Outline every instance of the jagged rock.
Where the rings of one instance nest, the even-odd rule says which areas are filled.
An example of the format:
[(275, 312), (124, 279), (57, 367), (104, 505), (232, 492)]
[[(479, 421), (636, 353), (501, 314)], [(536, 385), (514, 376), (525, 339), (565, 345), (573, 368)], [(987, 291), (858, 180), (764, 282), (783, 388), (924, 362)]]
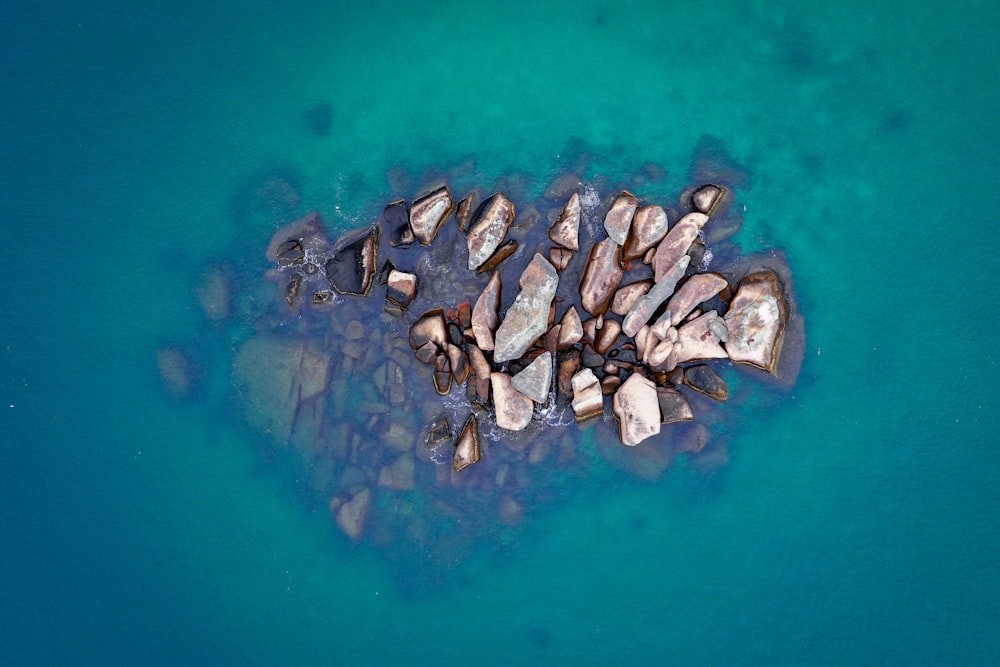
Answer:
[(521, 357), (531, 344), (548, 329), (549, 312), (558, 284), (558, 275), (554, 267), (541, 255), (537, 253), (522, 274), (519, 283), (521, 290), (507, 311), (496, 333), (494, 359), (497, 364)]
[(634, 195), (624, 190), (615, 200), (605, 217), (604, 227), (609, 237), (619, 246), (624, 246), (626, 242), (635, 212), (638, 206), (638, 202)]
[(351, 499), (340, 504), (336, 512), (336, 521), (338, 525), (349, 538), (356, 540), (361, 537), (368, 517), (372, 498), (372, 491), (368, 488), (364, 488), (356, 493)]
[(398, 200), (388, 204), (384, 209), (381, 222), (386, 230), (389, 246), (394, 247), (409, 246), (415, 239), (409, 221), (409, 212), (405, 200)]
[(512, 255), (518, 250), (519, 244), (517, 240), (509, 240), (499, 246), (496, 250), (480, 267), (477, 272), (486, 272), (491, 271)]
[(683, 377), (684, 384), (719, 401), (726, 401), (728, 397), (728, 387), (724, 379), (719, 376), (711, 367), (703, 364), (698, 364), (685, 369)]
[(477, 462), (480, 458), (480, 449), (478, 423), (474, 414), (468, 417), (455, 444), (455, 450), (453, 458), (453, 467), (456, 472), (460, 472), (467, 467)]
[(434, 344), (439, 350), (445, 350), (448, 344), (447, 327), (442, 308), (438, 308), (422, 314), (409, 329), (409, 343), (411, 347), (415, 351), (430, 342)]
[(458, 202), (455, 215), (457, 224), (460, 230), (464, 233), (467, 229), (469, 219), (472, 212), (472, 207), (476, 197), (471, 193)]
[(415, 356), (417, 360), (426, 365), (434, 365), (436, 357), (438, 356), (438, 347), (436, 343), (429, 341), (419, 347), (415, 352)]
[(617, 342), (622, 329), (621, 322), (608, 318), (605, 319), (602, 327), (597, 333), (594, 346), (597, 353), (601, 355), (606, 355)]
[(573, 392), (572, 379), (580, 369), (581, 362), (579, 350), (572, 349), (560, 356), (557, 378), (557, 386), (559, 391), (564, 394), (572, 396)]
[(443, 186), (415, 200), (410, 208), (410, 227), (415, 237), (424, 246), (430, 245), (436, 236), (442, 223), (453, 208), (453, 201), (447, 186)]
[(762, 270), (742, 278), (725, 318), (729, 334), (726, 348), (732, 361), (754, 365), (773, 374), (777, 366), (788, 316), (786, 303), (781, 282), (777, 275), (771, 270)]
[(547, 401), (551, 389), (552, 375), (552, 356), (548, 351), (537, 357), (534, 361), (512, 378), (513, 387), (539, 404), (543, 404)]
[(391, 464), (381, 468), (379, 472), (378, 483), (381, 487), (402, 491), (413, 489), (415, 485), (415, 468), (413, 455), (409, 453), (404, 453)]
[(656, 390), (661, 416), (661, 424), (669, 424), (678, 422), (691, 421), (695, 418), (689, 403), (685, 397), (673, 387), (657, 387)]
[(506, 430), (515, 431), (523, 430), (530, 423), (533, 412), (533, 403), (531, 399), (513, 387), (511, 375), (500, 372), (492, 372), (491, 380), (496, 421), (498, 427)]
[(565, 349), (575, 344), (581, 340), (583, 336), (583, 328), (579, 313), (575, 306), (571, 306), (566, 312), (560, 322), (560, 327), (557, 345), (558, 349)]
[(573, 392), (572, 407), (577, 421), (583, 421), (603, 413), (603, 396), (600, 384), (596, 376), (590, 368), (586, 368), (573, 375), (571, 383)]
[(628, 446), (635, 446), (647, 438), (660, 433), (661, 416), (656, 388), (653, 382), (638, 373), (633, 373), (621, 386), (615, 394), (613, 400), (613, 413), (619, 422), (621, 442)]
[(501, 280), (499, 272), (494, 272), (472, 310), (471, 325), (477, 344), (481, 350), (490, 351), (494, 349), (495, 345), (494, 335), (499, 319), (498, 311), (502, 292)]
[(565, 271), (569, 264), (573, 256), (573, 252), (567, 249), (555, 247), (550, 247), (549, 258), (554, 267), (560, 272)]
[(667, 303), (666, 309), (671, 312), (671, 326), (675, 327), (683, 321), (696, 306), (713, 297), (729, 287), (728, 282), (724, 277), (716, 273), (693, 274), (674, 294)]
[(459, 347), (453, 344), (449, 344), (447, 348), (447, 354), (450, 368), (454, 381), (456, 385), (462, 385), (466, 380), (470, 372), (470, 366), (465, 352)]
[(325, 265), (326, 275), (331, 286), (337, 293), (346, 295), (367, 296), (372, 284), (376, 269), (379, 234), (379, 227), (373, 224), (371, 227), (354, 232), (350, 232), (341, 237), (336, 244), (332, 255)]
[(560, 247), (575, 251), (579, 251), (579, 229), (581, 217), (581, 203), (579, 194), (574, 192), (564, 206), (560, 215), (550, 228), (547, 234), (553, 243)]
[[(719, 318), (718, 314), (714, 311), (710, 311), (678, 328), (678, 340), (674, 344), (673, 359), (674, 365), (696, 360), (724, 358), (728, 356), (727, 352), (719, 343), (709, 324), (711, 320)], [(671, 366), (663, 370), (672, 370)]]
[(674, 266), (679, 259), (686, 254), (703, 226), (708, 222), (708, 216), (699, 212), (692, 212), (682, 217), (667, 234), (660, 243), (653, 259), (654, 279), (657, 280)]
[(415, 274), (402, 272), (394, 269), (388, 273), (386, 300), (401, 310), (406, 310), (417, 294), (418, 279)]
[(643, 206), (636, 211), (633, 218), (630, 232), (623, 250), (623, 261), (630, 261), (641, 257), (663, 239), (667, 233), (669, 224), (668, 217), (663, 208), (659, 206)]
[(612, 301), (611, 310), (614, 314), (624, 317), (635, 306), (636, 302), (652, 288), (654, 283), (650, 280), (642, 280), (636, 282), (630, 283), (621, 287), (616, 291)]
[(613, 239), (609, 238), (593, 245), (583, 275), (580, 286), (581, 304), (584, 310), (595, 316), (601, 315), (607, 311), (624, 272), (621, 261), (621, 248)]
[(277, 261), (280, 266), (288, 266), (302, 262), (305, 256), (304, 249), (300, 240), (292, 238), (281, 243), (276, 250), (276, 257)]
[(703, 186), (694, 192), (692, 196), (692, 204), (696, 210), (707, 215), (711, 215), (714, 210), (721, 202), (724, 198), (727, 190), (719, 186), (709, 184)]
[[(623, 321), (623, 329), (627, 336), (635, 336), (640, 329), (647, 324), (653, 314), (665, 300), (673, 294), (678, 281), (682, 278), (688, 266), (690, 259), (686, 256), (682, 256), (670, 271), (661, 276), (647, 293), (639, 298)], [(666, 306), (669, 310), (673, 299)]]
[(491, 368), (482, 351), (476, 345), (469, 345), (467, 349), (471, 367), (476, 379), (475, 384), (476, 394), (480, 403), (486, 404), (489, 399)]
[(473, 270), (478, 269), (498, 249), (515, 217), (515, 206), (506, 197), (503, 193), (497, 192), (487, 199), (477, 210), (467, 236), (468, 255), (468, 269)]
[(439, 354), (435, 360), (433, 378), (434, 385), (436, 390), (439, 395), (447, 395), (450, 391), (452, 381), (453, 377), (450, 368), (450, 362), (446, 354)]

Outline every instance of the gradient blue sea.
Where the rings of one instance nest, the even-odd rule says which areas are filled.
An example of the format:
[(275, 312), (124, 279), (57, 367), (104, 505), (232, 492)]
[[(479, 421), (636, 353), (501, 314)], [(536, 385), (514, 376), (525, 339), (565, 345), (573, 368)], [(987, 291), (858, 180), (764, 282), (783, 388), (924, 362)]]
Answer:
[[(43, 1), (0, 6), (0, 442), (0, 664), (279, 664), (1000, 665), (1000, 464), (997, 453), (997, 224), (1000, 207), (1000, 9), (988, 2), (509, 2), (504, 4), (286, 1), (58, 3)], [(654, 483), (623, 479), (535, 510), (511, 543), (469, 554), (443, 583), (411, 595), (398, 581), (421, 581), (421, 564), (395, 561), (370, 544), (346, 541), (323, 508), (307, 504), (286, 471), (269, 463), (228, 379), (233, 351), (206, 321), (193, 291), (206, 268), (220, 261), (255, 271), (278, 219), (251, 197), (260, 174), (284, 174), (299, 190), (296, 214), (317, 208), (337, 231), (366, 223), (392, 195), (391, 168), (418, 175), (474, 158), (474, 175), (485, 189), (507, 172), (526, 174), (542, 185), (560, 172), (566, 145), (588, 145), (599, 171), (620, 182), (648, 161), (662, 165), (675, 192), (686, 186), (692, 152), (703, 135), (716, 136), (752, 175), (738, 197), (747, 221), (736, 240), (747, 250), (785, 249), (806, 323), (806, 354), (797, 387), (778, 403), (734, 424), (726, 466), (707, 474), (679, 462)], [(180, 345), (205, 369), (196, 398), (180, 401), (163, 390), (155, 350)], [(317, 129), (316, 104), (330, 108), (329, 134)]]

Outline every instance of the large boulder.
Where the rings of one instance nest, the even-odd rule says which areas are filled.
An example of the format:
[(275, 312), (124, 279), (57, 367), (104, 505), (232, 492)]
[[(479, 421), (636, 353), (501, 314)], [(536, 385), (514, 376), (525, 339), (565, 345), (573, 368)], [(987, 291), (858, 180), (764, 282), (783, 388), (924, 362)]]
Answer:
[(787, 307), (781, 282), (776, 274), (769, 269), (749, 274), (741, 280), (725, 318), (729, 335), (726, 347), (730, 358), (736, 362), (750, 364), (774, 374), (777, 365), (787, 318)]
[(719, 294), (725, 289), (729, 287), (728, 281), (718, 273), (704, 273), (691, 276), (674, 294), (667, 304), (666, 308), (671, 314), (670, 325), (676, 327), (687, 317), (696, 306)]
[(660, 242), (653, 260), (654, 278), (657, 280), (674, 266), (679, 259), (688, 252), (698, 233), (708, 221), (709, 217), (702, 212), (693, 212), (682, 217)]
[(581, 205), (579, 193), (573, 192), (557, 219), (550, 228), (548, 232), (549, 238), (558, 246), (574, 251), (579, 251), (579, 229), (581, 217)]
[(361, 296), (367, 296), (375, 276), (379, 235), (379, 227), (373, 224), (371, 227), (354, 232), (350, 232), (341, 237), (335, 245), (332, 255), (325, 265), (326, 275), (331, 287), (339, 294)]
[(520, 431), (527, 427), (531, 420), (533, 412), (533, 404), (532, 399), (515, 389), (510, 375), (500, 372), (492, 372), (491, 379), (497, 426), (503, 429), (511, 431)]
[(477, 210), (467, 236), (468, 256), (468, 269), (477, 270), (498, 249), (515, 217), (515, 206), (504, 194), (498, 192), (489, 197)]
[(552, 356), (549, 352), (544, 352), (531, 363), (512, 378), (513, 387), (539, 404), (545, 403), (548, 399), (551, 390), (553, 369)]
[(540, 254), (536, 254), (522, 274), (519, 283), (521, 290), (508, 310), (496, 333), (495, 339), (494, 362), (500, 363), (521, 357), (532, 343), (548, 329), (548, 320), (550, 308), (558, 286), (558, 274), (549, 261)]
[(608, 310), (624, 273), (621, 258), (621, 247), (612, 238), (607, 238), (592, 247), (580, 284), (581, 307), (595, 317), (603, 314)]
[(623, 260), (628, 261), (640, 258), (664, 238), (668, 231), (669, 219), (663, 208), (659, 206), (643, 206), (636, 211), (632, 221), (631, 229), (626, 243), (623, 250)]
[(454, 206), (450, 192), (445, 185), (413, 201), (410, 211), (410, 226), (414, 236), (424, 246), (430, 245), (436, 236), (441, 225)]
[(613, 413), (619, 422), (621, 442), (628, 446), (635, 446), (647, 438), (660, 433), (661, 415), (655, 383), (638, 373), (633, 373), (620, 387), (613, 397)]
[(623, 191), (615, 200), (605, 217), (604, 227), (609, 237), (619, 246), (624, 246), (626, 242), (638, 204), (636, 197), (627, 191)]

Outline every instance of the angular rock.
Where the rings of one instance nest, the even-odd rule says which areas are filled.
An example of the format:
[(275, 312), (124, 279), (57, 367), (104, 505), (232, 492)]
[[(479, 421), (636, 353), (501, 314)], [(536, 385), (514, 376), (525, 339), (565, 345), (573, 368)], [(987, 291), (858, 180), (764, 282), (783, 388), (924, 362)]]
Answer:
[(737, 291), (724, 318), (728, 329), (728, 341), (725, 346), (732, 361), (750, 364), (774, 374), (777, 367), (788, 316), (788, 311), (781, 281), (772, 270), (762, 270), (744, 277), (739, 283)]
[(417, 350), (428, 343), (433, 343), (439, 350), (445, 350), (448, 344), (447, 327), (442, 308), (438, 308), (422, 314), (409, 329), (409, 344), (413, 350)]
[(699, 212), (692, 212), (682, 217), (667, 234), (660, 243), (653, 259), (654, 279), (658, 280), (675, 265), (678, 260), (687, 253), (702, 227), (708, 222), (708, 216)]
[(441, 225), (453, 207), (453, 201), (447, 186), (443, 186), (413, 201), (409, 216), (410, 226), (414, 236), (424, 246), (430, 245), (436, 236)]
[(477, 210), (467, 236), (468, 255), (468, 269), (477, 270), (499, 247), (515, 217), (515, 206), (506, 197), (503, 193), (497, 192), (487, 199)]
[[(672, 360), (674, 365), (696, 360), (726, 358), (728, 355), (726, 350), (722, 348), (709, 323), (711, 320), (720, 318), (715, 311), (710, 311), (678, 328), (678, 339), (674, 346)], [(672, 371), (672, 366), (663, 369)]]
[(533, 403), (531, 399), (513, 387), (511, 375), (500, 372), (494, 372), (490, 375), (492, 388), (496, 422), (498, 427), (511, 431), (519, 431), (527, 427), (531, 420), (533, 412)]
[(534, 361), (512, 378), (513, 387), (539, 404), (544, 404), (548, 399), (551, 390), (553, 369), (552, 356), (548, 351), (537, 357)]
[(650, 280), (642, 280), (625, 285), (621, 287), (616, 291), (612, 301), (611, 310), (614, 314), (624, 317), (634, 306), (638, 299), (647, 293), (652, 287), (654, 283)]
[(549, 312), (558, 284), (558, 275), (554, 267), (541, 255), (537, 253), (522, 274), (519, 283), (521, 290), (507, 311), (496, 333), (495, 341), (494, 362), (500, 363), (521, 357), (532, 343), (548, 329)]
[(468, 417), (455, 444), (455, 450), (453, 458), (453, 469), (458, 472), (475, 463), (480, 459), (480, 449), (478, 423), (474, 414)]
[(703, 364), (698, 364), (685, 369), (683, 377), (684, 384), (719, 401), (726, 401), (728, 397), (728, 387), (724, 379), (719, 376), (711, 367)]
[(619, 246), (624, 246), (626, 242), (639, 201), (629, 192), (623, 191), (615, 200), (605, 217), (604, 227), (609, 237)]
[(394, 269), (388, 273), (386, 300), (390, 303), (396, 306), (401, 310), (406, 310), (417, 294), (418, 279), (415, 274), (402, 272)]
[(326, 276), (333, 290), (343, 295), (367, 296), (372, 284), (376, 269), (377, 254), (379, 237), (379, 226), (374, 226), (354, 232), (350, 232), (341, 237), (336, 244), (332, 255), (325, 265)]
[(607, 311), (624, 273), (621, 261), (621, 248), (613, 239), (609, 238), (593, 245), (583, 275), (580, 286), (581, 304), (584, 310), (595, 316), (601, 315)]
[(557, 380), (557, 386), (559, 391), (566, 395), (573, 396), (572, 377), (580, 370), (581, 362), (579, 350), (573, 349), (560, 356)]
[(405, 200), (398, 200), (388, 204), (384, 209), (381, 221), (386, 230), (389, 246), (394, 247), (407, 246), (415, 240), (410, 226), (408, 209)]
[(517, 240), (510, 240), (500, 245), (496, 250), (480, 267), (477, 272), (480, 273), (491, 271), (512, 255), (518, 250), (519, 244)]
[(677, 327), (692, 311), (698, 305), (717, 295), (725, 289), (729, 287), (728, 282), (724, 277), (716, 273), (693, 274), (674, 294), (668, 302), (666, 307), (671, 313), (671, 326)]
[(622, 383), (621, 378), (616, 375), (607, 375), (601, 379), (600, 383), (601, 383), (602, 394), (605, 396), (609, 396), (614, 394), (618, 390)]
[(711, 184), (707, 184), (696, 190), (692, 196), (692, 204), (696, 210), (707, 215), (711, 215), (714, 210), (722, 201), (728, 191), (724, 188)]
[(597, 353), (601, 355), (606, 355), (617, 342), (622, 329), (621, 323), (616, 320), (608, 318), (604, 322), (603, 326), (598, 330), (594, 346)]
[(447, 395), (450, 391), (453, 378), (450, 368), (450, 362), (446, 354), (441, 354), (436, 357), (434, 367), (433, 380), (436, 391), (440, 395)]
[[(646, 324), (660, 305), (672, 295), (677, 284), (687, 269), (690, 258), (685, 255), (678, 259), (677, 263), (667, 272), (658, 279), (649, 291), (638, 299), (623, 321), (623, 329), (626, 335), (633, 336)], [(667, 308), (670, 309), (669, 302)]]
[(643, 206), (636, 211), (632, 221), (631, 229), (626, 243), (623, 250), (623, 259), (627, 262), (641, 257), (663, 239), (667, 233), (669, 224), (668, 217), (663, 208), (659, 206)]
[(599, 415), (603, 412), (603, 396), (600, 384), (596, 376), (591, 369), (586, 368), (573, 375), (571, 383), (573, 392), (572, 407), (577, 421), (583, 421)]
[(547, 234), (553, 243), (560, 247), (575, 251), (579, 251), (579, 229), (581, 217), (581, 203), (579, 194), (574, 192), (564, 206), (560, 215), (550, 228)]
[(304, 260), (305, 255), (301, 240), (292, 238), (281, 243), (276, 250), (276, 257), (277, 261), (280, 266), (288, 266), (300, 263)]
[(613, 400), (613, 413), (619, 422), (621, 442), (628, 446), (634, 446), (646, 439), (660, 433), (661, 416), (656, 388), (653, 382), (638, 373), (633, 373), (621, 386), (615, 394)]
[(695, 418), (689, 403), (685, 397), (673, 387), (657, 387), (657, 397), (660, 409), (661, 417), (661, 424), (667, 424), (687, 421), (691, 421)]
[(470, 372), (470, 365), (465, 352), (459, 347), (449, 343), (447, 353), (450, 368), (453, 375), (453, 379), (456, 385), (462, 385), (467, 378)]
[(486, 404), (489, 399), (491, 368), (482, 351), (476, 346), (470, 344), (468, 347), (468, 354), (472, 371), (475, 376), (475, 386), (476, 392), (479, 402)]
[(471, 325), (477, 344), (481, 350), (490, 351), (495, 347), (494, 335), (499, 319), (499, 305), (502, 292), (501, 280), (499, 272), (494, 272), (472, 310)]
[(434, 365), (434, 364), (439, 352), (437, 344), (433, 342), (429, 341), (419, 347), (415, 352), (417, 360), (426, 365)]
[(575, 306), (571, 306), (566, 312), (560, 322), (560, 328), (557, 347), (560, 349), (565, 349), (575, 344), (581, 340), (583, 336), (583, 328), (579, 313)]
[(475, 198), (476, 197), (471, 193), (458, 202), (455, 215), (457, 224), (460, 230), (464, 232), (467, 230), (469, 218), (472, 213), (472, 208)]
[(366, 524), (373, 494), (369, 488), (365, 488), (358, 492), (349, 500), (340, 505), (336, 513), (336, 522), (343, 532), (353, 540), (360, 539)]
[(560, 272), (564, 271), (568, 266), (573, 256), (573, 252), (567, 249), (555, 247), (550, 247), (549, 258), (554, 267)]

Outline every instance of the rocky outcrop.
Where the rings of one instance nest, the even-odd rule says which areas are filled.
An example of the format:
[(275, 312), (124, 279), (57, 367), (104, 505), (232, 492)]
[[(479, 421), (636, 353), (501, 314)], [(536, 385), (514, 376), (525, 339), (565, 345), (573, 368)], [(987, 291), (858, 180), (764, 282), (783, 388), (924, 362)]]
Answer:
[(541, 254), (536, 254), (521, 276), (519, 283), (521, 289), (497, 330), (495, 339), (494, 362), (499, 363), (518, 358), (523, 355), (530, 345), (547, 330), (549, 312), (559, 281), (555, 268)]
[(348, 500), (339, 504), (335, 513), (336, 523), (347, 536), (353, 540), (357, 540), (361, 537), (368, 519), (373, 494), (369, 488), (364, 488), (356, 493)]
[(376, 269), (379, 229), (376, 225), (367, 229), (346, 234), (338, 241), (332, 257), (326, 262), (325, 271), (330, 285), (337, 293), (345, 295), (367, 296), (372, 284)]
[(736, 362), (751, 364), (774, 374), (776, 368), (787, 318), (787, 308), (780, 280), (773, 271), (763, 270), (746, 276), (739, 282), (736, 294), (725, 316), (728, 333), (727, 350), (731, 359)]

